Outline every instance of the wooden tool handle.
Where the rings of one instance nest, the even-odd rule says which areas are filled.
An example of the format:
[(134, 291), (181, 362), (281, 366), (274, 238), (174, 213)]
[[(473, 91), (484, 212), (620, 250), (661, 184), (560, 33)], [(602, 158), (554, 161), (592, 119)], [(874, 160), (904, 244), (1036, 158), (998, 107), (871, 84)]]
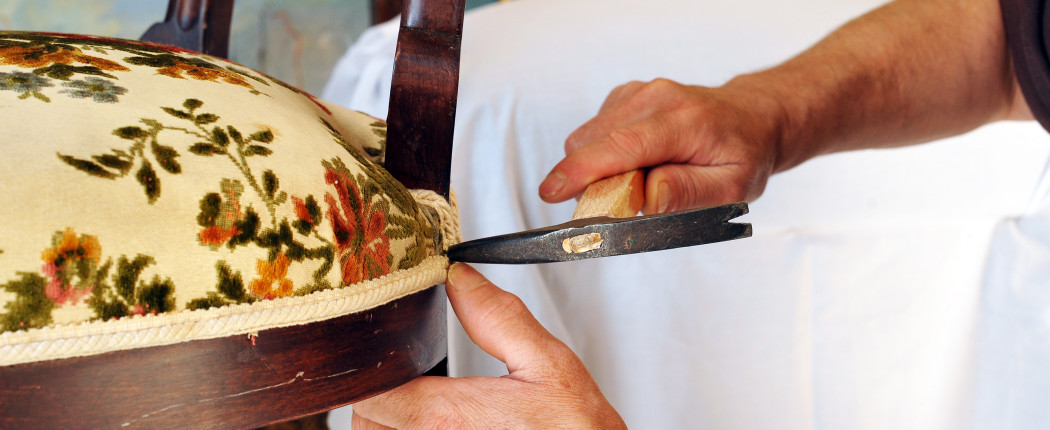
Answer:
[(577, 219), (604, 216), (618, 218), (624, 218), (634, 216), (639, 212), (645, 201), (645, 192), (644, 188), (645, 178), (644, 172), (640, 170), (631, 171), (600, 180), (588, 186), (581, 197), (572, 218)]

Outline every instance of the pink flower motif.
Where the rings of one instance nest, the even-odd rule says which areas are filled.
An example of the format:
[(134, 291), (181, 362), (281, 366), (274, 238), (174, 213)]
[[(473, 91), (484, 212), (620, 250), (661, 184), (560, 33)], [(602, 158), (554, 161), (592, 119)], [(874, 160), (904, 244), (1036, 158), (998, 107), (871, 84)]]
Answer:
[(67, 303), (75, 305), (81, 300), (92, 292), (94, 285), (90, 285), (85, 289), (79, 289), (71, 285), (66, 284), (59, 275), (59, 271), (58, 267), (51, 263), (45, 263), (42, 268), (43, 274), (51, 280), (45, 288), (45, 296), (54, 301), (57, 307)]
[[(146, 315), (147, 313), (144, 307), (140, 304), (136, 304), (130, 309), (129, 310), (129, 315)], [(151, 312), (154, 314), (157, 312)]]

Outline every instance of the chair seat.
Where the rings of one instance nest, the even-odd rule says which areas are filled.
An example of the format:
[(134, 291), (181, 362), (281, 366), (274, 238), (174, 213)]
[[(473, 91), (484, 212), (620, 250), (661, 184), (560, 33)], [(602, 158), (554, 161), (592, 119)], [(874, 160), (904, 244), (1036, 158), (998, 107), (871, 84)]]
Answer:
[(241, 334), (326, 320), (370, 309), (442, 282), (448, 263), (442, 251), (455, 216), (445, 204), (422, 203), (383, 169), (386, 124), (369, 116), (330, 105), (276, 79), (225, 60), (165, 46), (131, 41), (41, 33), (1, 32), (0, 37), (0, 115), (4, 154), (0, 159), (0, 224), (5, 226), (0, 245), (0, 366), (58, 359)]

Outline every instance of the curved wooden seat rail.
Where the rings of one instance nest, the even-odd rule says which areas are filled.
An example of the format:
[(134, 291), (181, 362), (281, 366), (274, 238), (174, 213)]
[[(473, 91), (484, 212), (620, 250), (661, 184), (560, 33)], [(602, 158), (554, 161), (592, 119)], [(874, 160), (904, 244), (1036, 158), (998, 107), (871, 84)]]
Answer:
[[(215, 428), (253, 428), (329, 410), (391, 389), (435, 367), (446, 355), (446, 300), (443, 288), (436, 286), (370, 310), (317, 323), (260, 331), (256, 337), (241, 335), (67, 359), (0, 367), (0, 428), (89, 428), (98, 429)], [(399, 39), (389, 133), (388, 171), (409, 187), (431, 189), (447, 195), (450, 157), (458, 75), (459, 43), (464, 7), (464, 0), (411, 0), (406, 2)], [(199, 22), (211, 17), (206, 6), (226, 4), (230, 0), (173, 0), (164, 27), (207, 31)], [(197, 24), (180, 23), (180, 12), (196, 14)]]

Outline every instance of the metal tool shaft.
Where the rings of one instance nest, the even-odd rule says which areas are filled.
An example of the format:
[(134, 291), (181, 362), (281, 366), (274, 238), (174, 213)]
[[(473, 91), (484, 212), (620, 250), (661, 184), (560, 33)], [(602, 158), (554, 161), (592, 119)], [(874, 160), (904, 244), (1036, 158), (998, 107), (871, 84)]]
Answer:
[(752, 236), (751, 224), (728, 222), (748, 212), (747, 203), (740, 202), (711, 208), (630, 218), (587, 218), (549, 227), (465, 242), (451, 247), (448, 253), (450, 260), (462, 262), (504, 264), (529, 264), (555, 262), (656, 251), (731, 240)]

